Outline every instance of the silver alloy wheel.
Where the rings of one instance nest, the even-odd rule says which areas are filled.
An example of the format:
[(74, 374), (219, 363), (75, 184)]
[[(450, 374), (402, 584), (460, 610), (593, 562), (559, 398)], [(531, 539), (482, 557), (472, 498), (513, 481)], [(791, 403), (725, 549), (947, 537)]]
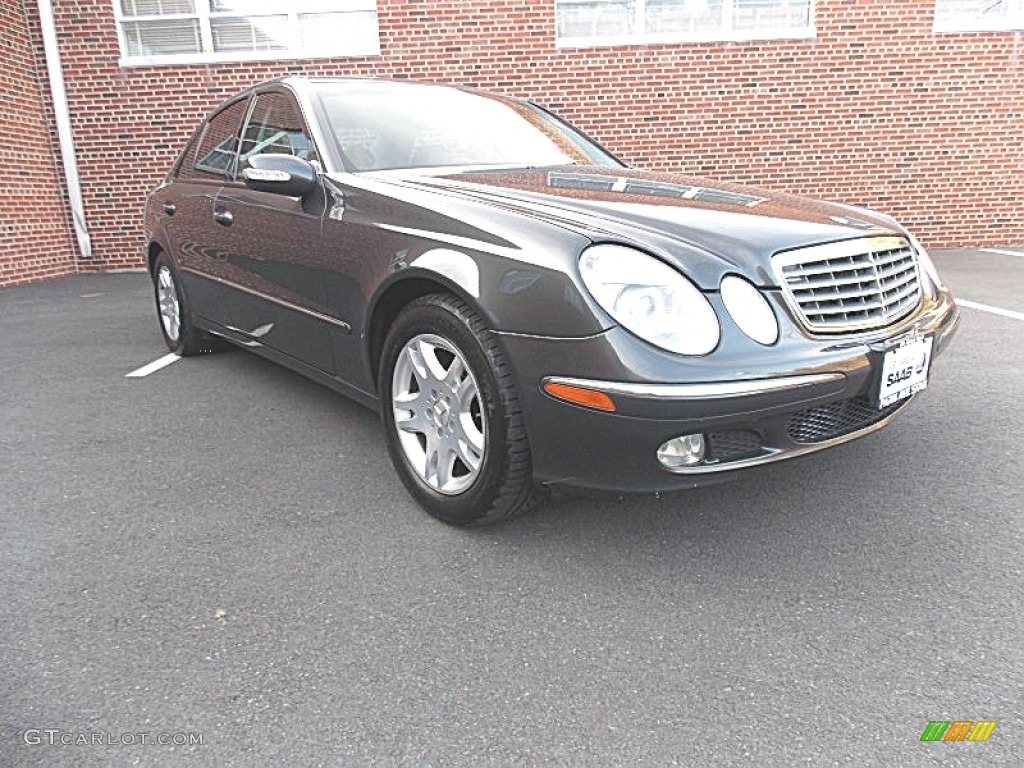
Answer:
[(162, 324), (167, 337), (173, 342), (177, 342), (180, 331), (180, 307), (173, 275), (168, 266), (160, 266), (157, 277), (157, 292), (158, 308)]
[(420, 334), (409, 340), (399, 353), (392, 376), (392, 408), (398, 437), (407, 461), (429, 487), (445, 495), (456, 495), (468, 489), (478, 477), (485, 452), (485, 431), (484, 414), (478, 385), (463, 356), (452, 343), (436, 335)]

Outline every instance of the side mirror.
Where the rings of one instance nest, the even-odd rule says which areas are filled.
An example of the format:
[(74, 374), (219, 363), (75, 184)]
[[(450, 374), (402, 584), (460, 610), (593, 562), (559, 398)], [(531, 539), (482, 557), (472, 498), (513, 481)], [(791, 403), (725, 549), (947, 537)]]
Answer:
[(295, 197), (303, 197), (317, 185), (317, 171), (311, 163), (293, 155), (285, 154), (257, 154), (248, 158), (248, 166), (242, 170), (241, 176), (246, 186), (254, 190), (279, 194)]

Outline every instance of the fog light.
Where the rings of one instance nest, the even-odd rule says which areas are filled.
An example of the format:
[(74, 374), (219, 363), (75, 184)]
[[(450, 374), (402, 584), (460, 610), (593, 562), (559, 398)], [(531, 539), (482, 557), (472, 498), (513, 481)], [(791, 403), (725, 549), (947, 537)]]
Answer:
[(657, 451), (658, 460), (666, 468), (672, 470), (696, 465), (702, 462), (705, 456), (705, 442), (702, 434), (691, 434), (677, 437), (665, 442)]

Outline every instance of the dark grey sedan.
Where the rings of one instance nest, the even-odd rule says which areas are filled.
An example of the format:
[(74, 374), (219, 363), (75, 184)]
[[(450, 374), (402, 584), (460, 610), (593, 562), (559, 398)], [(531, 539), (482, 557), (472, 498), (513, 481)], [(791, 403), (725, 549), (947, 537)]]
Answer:
[(872, 211), (627, 167), (581, 132), (533, 103), (465, 89), (376, 79), (289, 79), (261, 84), (225, 102), (204, 121), (146, 205), (147, 252), (163, 334), (170, 350), (187, 356), (222, 338), (257, 352), (380, 411), (394, 465), (408, 489), (431, 514), (451, 524), (485, 524), (523, 511), (552, 482), (641, 492), (689, 487), (858, 438), (887, 424), (927, 385), (933, 359), (945, 348), (958, 322), (957, 308), (921, 245), (892, 218)]

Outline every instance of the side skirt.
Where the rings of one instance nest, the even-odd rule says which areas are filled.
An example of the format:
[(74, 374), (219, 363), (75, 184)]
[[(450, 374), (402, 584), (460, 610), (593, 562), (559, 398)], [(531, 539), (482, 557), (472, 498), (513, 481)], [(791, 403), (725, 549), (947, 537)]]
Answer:
[(258, 342), (241, 333), (198, 316), (194, 316), (194, 324), (199, 328), (246, 350), (259, 355), (345, 396), (374, 411), (379, 411), (379, 401), (376, 395), (364, 391), (340, 379), (330, 375), (295, 358)]

